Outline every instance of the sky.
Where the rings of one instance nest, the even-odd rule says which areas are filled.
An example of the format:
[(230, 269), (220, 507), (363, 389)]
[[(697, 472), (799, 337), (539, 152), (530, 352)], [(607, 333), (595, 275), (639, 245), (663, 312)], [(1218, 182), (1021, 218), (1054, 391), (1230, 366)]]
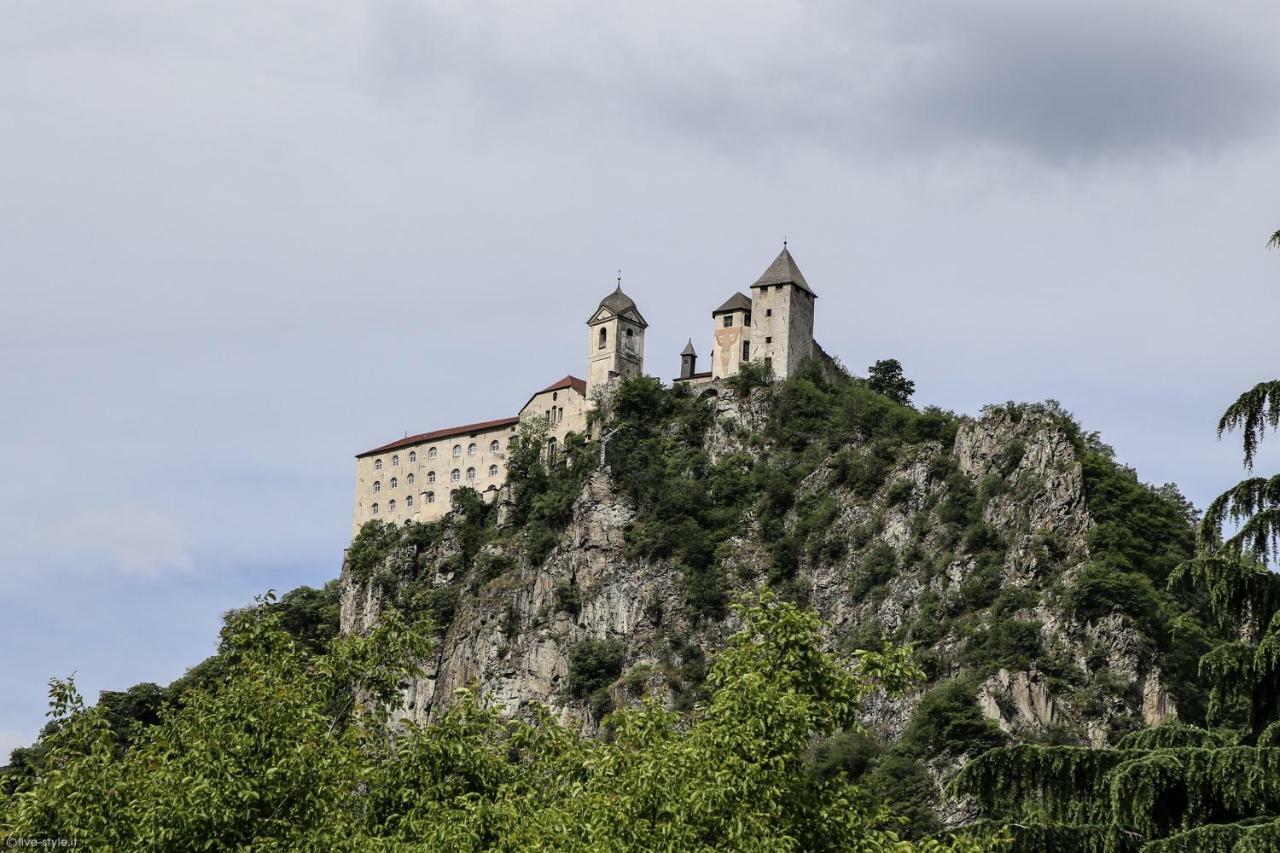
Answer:
[[(585, 368), (587, 317), (618, 276), (647, 318), (647, 372), (671, 378), (687, 337), (707, 356), (713, 308), (757, 279), (786, 240), (818, 298), (815, 337), (856, 373), (878, 358), (897, 357), (917, 384), (916, 401), (975, 415), (985, 403), (1056, 398), (1151, 483), (1174, 481), (1200, 506), (1241, 477), (1239, 443), (1214, 440), (1220, 410), (1277, 369), (1280, 255), (1264, 245), (1280, 224), (1280, 7), (1270, 3), (1108, 2), (698, 2), (346, 0), (251, 2), (8, 0), (0, 6), (0, 565), (0, 753), (32, 741), (43, 722), (48, 678), (74, 673), (84, 694), (173, 679), (213, 651), (222, 614), (265, 592), (336, 578), (350, 533), (355, 453), (409, 433), (514, 414), (532, 391)], [(1280, 462), (1275, 446), (1258, 459), (1262, 471)]]

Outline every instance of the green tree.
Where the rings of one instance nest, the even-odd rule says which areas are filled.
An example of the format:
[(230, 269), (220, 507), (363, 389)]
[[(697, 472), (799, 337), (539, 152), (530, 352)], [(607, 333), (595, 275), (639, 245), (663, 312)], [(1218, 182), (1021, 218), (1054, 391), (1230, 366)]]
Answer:
[(904, 376), (902, 366), (897, 359), (884, 359), (877, 361), (868, 368), (867, 384), (870, 389), (904, 405), (908, 405), (915, 388), (915, 383)]
[(194, 687), (182, 707), (169, 706), (125, 748), (116, 741), (102, 707), (85, 708), (71, 681), (52, 681), (52, 714), (61, 722), (28, 787), (0, 797), (0, 835), (70, 838), (89, 849), (152, 850), (221, 849), (286, 850), (709, 850), (780, 851), (979, 850), (977, 844), (957, 839), (909, 844), (898, 839), (892, 814), (838, 769), (819, 777), (808, 770), (813, 742), (852, 728), (871, 694), (899, 695), (921, 675), (902, 648), (838, 659), (825, 652), (818, 617), (766, 594), (736, 609), (741, 629), (718, 657), (708, 679), (709, 699), (686, 715), (651, 701), (605, 718), (610, 738), (584, 738), (536, 709), (531, 720), (509, 722), (474, 696), (466, 696), (436, 724), (391, 726), (390, 711), (424, 653), (429, 630), (407, 623), (392, 609), (370, 635), (336, 638), (319, 654), (287, 633), (269, 599), (232, 615), (225, 636), (226, 679), (217, 691)]

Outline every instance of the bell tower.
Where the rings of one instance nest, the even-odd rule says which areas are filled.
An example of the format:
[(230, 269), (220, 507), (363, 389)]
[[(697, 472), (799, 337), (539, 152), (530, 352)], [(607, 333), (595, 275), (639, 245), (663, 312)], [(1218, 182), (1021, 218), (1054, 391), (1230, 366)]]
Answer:
[(644, 332), (648, 325), (633, 301), (620, 288), (620, 276), (615, 290), (601, 301), (598, 307), (588, 320), (588, 365), (586, 391), (588, 399), (592, 399), (593, 390), (608, 383), (611, 379), (641, 375), (643, 371)]

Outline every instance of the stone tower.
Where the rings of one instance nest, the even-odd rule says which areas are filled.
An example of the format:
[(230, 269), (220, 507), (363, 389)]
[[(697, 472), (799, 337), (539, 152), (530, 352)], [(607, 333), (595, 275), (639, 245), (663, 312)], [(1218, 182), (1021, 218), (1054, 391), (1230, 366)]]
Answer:
[(764, 360), (770, 363), (775, 377), (782, 380), (793, 374), (801, 362), (814, 353), (813, 327), (815, 295), (808, 285), (785, 245), (783, 250), (760, 278), (751, 287), (752, 292), (750, 322), (751, 360)]
[(587, 322), (589, 329), (586, 393), (588, 400), (593, 399), (593, 390), (603, 386), (612, 378), (642, 375), (643, 368), (644, 332), (648, 325), (632, 300), (622, 292), (619, 284), (618, 288), (602, 300)]
[(753, 304), (751, 299), (742, 293), (736, 293), (712, 313), (714, 328), (711, 371), (713, 378), (720, 379), (735, 375), (741, 363), (759, 355), (753, 351), (752, 334), (752, 324)]

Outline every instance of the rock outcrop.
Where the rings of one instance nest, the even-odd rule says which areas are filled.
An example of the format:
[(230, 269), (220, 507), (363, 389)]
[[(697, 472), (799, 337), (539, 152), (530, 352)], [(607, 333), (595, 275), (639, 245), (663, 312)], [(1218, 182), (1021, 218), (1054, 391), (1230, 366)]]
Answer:
[[(1057, 601), (1062, 587), (1088, 563), (1091, 519), (1077, 446), (1056, 420), (1044, 414), (992, 409), (979, 418), (962, 422), (950, 447), (936, 441), (917, 443), (899, 453), (877, 483), (854, 490), (840, 480), (838, 453), (816, 468), (798, 487), (797, 506), (809, 495), (833, 500), (833, 516), (820, 534), (824, 544), (790, 581), (829, 625), (831, 647), (849, 651), (885, 635), (917, 643), (934, 681), (974, 673), (979, 708), (1005, 731), (1019, 738), (1053, 733), (1080, 742), (1104, 744), (1119, 727), (1156, 723), (1178, 714), (1149, 642), (1121, 616), (1080, 624)], [(457, 589), (456, 606), (422, 675), (406, 687), (401, 715), (418, 721), (435, 719), (461, 688), (474, 688), (511, 715), (524, 714), (533, 703), (546, 704), (566, 724), (589, 733), (598, 729), (597, 706), (567, 689), (573, 648), (584, 640), (609, 640), (622, 650), (624, 669), (609, 691), (615, 705), (634, 701), (641, 687), (658, 691), (670, 703), (690, 702), (702, 656), (711, 657), (733, 629), (733, 617), (702, 619), (687, 606), (679, 565), (639, 556), (628, 546), (627, 532), (636, 514), (605, 466), (588, 477), (556, 546), (535, 566), (502, 536), (488, 545), (476, 561), (504, 559), (512, 566), (492, 578), (456, 568), (460, 544), (448, 534), (417, 555), (393, 551), (374, 575), (359, 579), (343, 568), (342, 630), (365, 630), (395, 596), (387, 579), (412, 575), (421, 589)], [(715, 415), (703, 448), (714, 461), (736, 454), (758, 457), (771, 449), (758, 438), (770, 416), (763, 391), (741, 398), (719, 384), (703, 391)], [(759, 587), (770, 573), (770, 543), (749, 512), (738, 534), (721, 546), (720, 564), (729, 583), (740, 589)], [(1026, 635), (1032, 658), (984, 671), (965, 651), (1014, 627)], [(868, 726), (890, 739), (903, 732), (915, 699), (872, 702)], [(946, 518), (980, 506), (965, 532)], [(499, 500), (498, 523), (509, 524), (509, 513)], [(795, 508), (787, 517), (788, 530), (800, 522)], [(841, 451), (856, 454), (867, 450), (854, 443)]]

